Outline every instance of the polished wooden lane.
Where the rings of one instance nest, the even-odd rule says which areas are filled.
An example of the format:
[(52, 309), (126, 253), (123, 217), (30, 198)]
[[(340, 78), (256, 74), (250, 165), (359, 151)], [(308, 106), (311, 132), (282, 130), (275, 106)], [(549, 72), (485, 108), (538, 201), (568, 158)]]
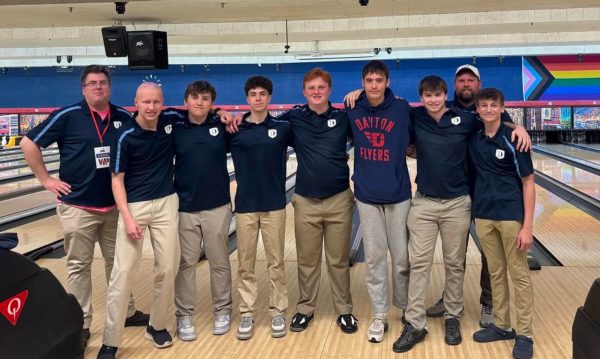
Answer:
[[(16, 192), (21, 190), (30, 189), (34, 187), (38, 187), (41, 185), (36, 178), (30, 178), (24, 180), (8, 182), (0, 184), (0, 195), (7, 195), (12, 192)], [(54, 177), (58, 177), (55, 174)]]
[(63, 233), (57, 215), (53, 215), (48, 217), (15, 227), (6, 229), (6, 232), (14, 232), (18, 234), (19, 242), (17, 247), (13, 251), (20, 253), (25, 253), (32, 251), (61, 239), (63, 239)]
[(595, 199), (600, 200), (600, 176), (566, 163), (560, 161), (552, 157), (537, 153), (533, 153), (532, 158), (533, 164), (535, 169), (555, 179), (560, 182), (573, 188)]
[(536, 207), (534, 217), (533, 233), (544, 246), (565, 266), (600, 266), (600, 221), (572, 205), (556, 195), (541, 187), (536, 184)]
[(540, 144), (538, 146), (567, 155), (573, 157), (586, 161), (591, 162), (597, 165), (600, 165), (600, 153), (595, 152), (575, 147), (562, 144)]
[(0, 201), (0, 218), (3, 217), (20, 212), (44, 205), (50, 204), (56, 202), (56, 196), (54, 193), (47, 191), (41, 191), (14, 198), (6, 200)]

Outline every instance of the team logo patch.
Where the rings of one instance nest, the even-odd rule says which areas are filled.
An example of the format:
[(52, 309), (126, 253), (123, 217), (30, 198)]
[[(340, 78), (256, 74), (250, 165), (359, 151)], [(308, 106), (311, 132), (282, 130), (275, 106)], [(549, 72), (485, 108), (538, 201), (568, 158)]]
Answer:
[(212, 127), (214, 128), (210, 128), (209, 131), (210, 135), (215, 136), (217, 136), (219, 133), (219, 131), (217, 127)]
[(502, 159), (505, 157), (505, 151), (500, 149), (497, 149), (495, 153), (496, 158), (501, 160)]
[(120, 121), (115, 121), (114, 120), (113, 125), (115, 129), (119, 129), (122, 125), (122, 122)]
[(166, 126), (165, 125), (164, 129), (167, 134), (171, 134), (172, 130), (172, 125), (170, 124)]
[(329, 119), (327, 122), (328, 127), (332, 128), (336, 126), (336, 120), (334, 119)]
[(0, 313), (14, 326), (16, 326), (23, 309), (28, 296), (28, 290), (25, 290), (0, 303)]
[(461, 118), (457, 116), (458, 117), (455, 117), (451, 119), (451, 123), (454, 125), (457, 125), (461, 123)]
[(269, 129), (268, 132), (268, 136), (271, 138), (275, 138), (277, 135), (277, 130), (275, 129)]

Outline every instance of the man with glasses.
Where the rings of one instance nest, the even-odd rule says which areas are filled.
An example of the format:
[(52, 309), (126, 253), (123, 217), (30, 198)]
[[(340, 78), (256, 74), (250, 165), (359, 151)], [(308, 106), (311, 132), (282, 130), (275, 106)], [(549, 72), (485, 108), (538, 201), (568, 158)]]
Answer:
[[(65, 251), (67, 255), (67, 290), (75, 296), (82, 308), (84, 317), (82, 337), (85, 346), (90, 335), (89, 329), (92, 321), (92, 290), (91, 269), (96, 241), (99, 245), (105, 262), (105, 274), (108, 282), (113, 264), (118, 213), (111, 189), (110, 158), (110, 145), (114, 140), (118, 128), (131, 121), (131, 114), (124, 109), (110, 103), (110, 73), (105, 66), (91, 65), (83, 69), (81, 76), (82, 91), (84, 99), (79, 103), (56, 110), (43, 122), (28, 132), (21, 142), (21, 146), (28, 164), (38, 180), (45, 188), (57, 195), (57, 213), (63, 228)], [(58, 143), (60, 158), (59, 178), (51, 177), (43, 161), (41, 150), (54, 142)], [(133, 298), (130, 295), (125, 326), (144, 326), (148, 324), (149, 316), (135, 309)]]

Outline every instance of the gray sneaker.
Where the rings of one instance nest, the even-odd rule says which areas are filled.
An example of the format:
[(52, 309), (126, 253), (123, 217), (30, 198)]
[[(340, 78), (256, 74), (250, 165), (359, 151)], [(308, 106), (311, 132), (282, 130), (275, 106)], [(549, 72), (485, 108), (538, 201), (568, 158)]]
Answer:
[(489, 327), (490, 324), (494, 324), (495, 323), (493, 315), (493, 310), (492, 306), (486, 304), (482, 304), (481, 315), (479, 323), (480, 327), (485, 328)]
[(180, 340), (185, 341), (192, 341), (197, 339), (194, 326), (193, 327), (192, 316), (186, 316), (176, 317), (176, 330), (177, 336)]
[(368, 329), (368, 333), (367, 335), (369, 341), (375, 343), (379, 343), (383, 341), (384, 334), (388, 331), (388, 327), (387, 318), (386, 314), (382, 313), (377, 313), (373, 318), (371, 324)]
[(282, 314), (271, 318), (271, 333), (272, 337), (276, 338), (280, 338), (286, 335), (287, 331), (286, 328), (285, 319), (285, 315)]
[(443, 300), (443, 298), (440, 298), (436, 303), (426, 309), (426, 316), (429, 317), (442, 317), (444, 314), (445, 310), (445, 306)]
[(242, 340), (246, 340), (251, 338), (253, 334), (254, 320), (254, 318), (245, 316), (240, 318), (240, 322), (237, 331), (237, 339)]
[(222, 335), (228, 332), (230, 328), (231, 322), (230, 315), (231, 314), (228, 313), (224, 314), (216, 314), (214, 318), (213, 327), (213, 335)]

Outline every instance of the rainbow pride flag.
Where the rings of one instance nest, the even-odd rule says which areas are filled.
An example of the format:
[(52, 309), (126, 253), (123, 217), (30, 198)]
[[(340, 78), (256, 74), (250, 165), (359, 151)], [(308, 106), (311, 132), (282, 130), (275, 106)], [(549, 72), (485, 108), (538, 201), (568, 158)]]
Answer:
[(600, 100), (600, 54), (585, 54), (583, 55), (532, 56), (522, 57), (522, 70), (523, 98), (527, 101), (577, 100)]

